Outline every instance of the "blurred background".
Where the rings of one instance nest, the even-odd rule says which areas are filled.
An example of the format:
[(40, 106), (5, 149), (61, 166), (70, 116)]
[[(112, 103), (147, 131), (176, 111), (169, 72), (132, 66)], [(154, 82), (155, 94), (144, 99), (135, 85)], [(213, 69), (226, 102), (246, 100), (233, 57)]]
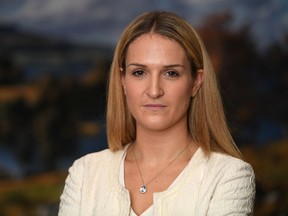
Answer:
[(98, 151), (107, 147), (105, 128), (106, 83), (115, 45), (124, 27), (136, 16), (143, 12), (153, 10), (167, 10), (175, 12), (190, 21), (202, 36), (217, 72), (229, 124), (234, 137), (247, 161), (251, 163), (257, 175), (257, 193), (255, 205), (255, 215), (272, 215), (279, 216), (288, 215), (288, 0), (137, 0), (133, 1), (119, 0), (0, 0), (0, 216), (40, 216), (57, 215), (60, 194), (62, 192), (68, 168), (74, 160), (90, 152)]

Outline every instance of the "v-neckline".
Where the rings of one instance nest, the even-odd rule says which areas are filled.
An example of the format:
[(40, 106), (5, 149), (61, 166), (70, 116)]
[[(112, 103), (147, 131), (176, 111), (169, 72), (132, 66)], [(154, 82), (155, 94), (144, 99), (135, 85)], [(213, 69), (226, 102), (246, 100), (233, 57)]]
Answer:
[(139, 215), (137, 215), (134, 211), (132, 207), (131, 206), (131, 211), (130, 216), (152, 216), (153, 214), (153, 204), (149, 206), (144, 212)]
[[(190, 160), (187, 164), (179, 174), (169, 186), (166, 190), (159, 192), (154, 192), (153, 194), (153, 198), (156, 193), (158, 195), (168, 193), (175, 191), (175, 186), (179, 181), (183, 180), (182, 176), (183, 177), (189, 168), (190, 167), (191, 167), (193, 162), (198, 155), (200, 154), (201, 150), (201, 149), (199, 146), (196, 151), (194, 153)], [(121, 159), (119, 168), (119, 172), (118, 176), (120, 185), (127, 190), (125, 186), (125, 179), (124, 174), (125, 170), (124, 163), (127, 153), (128, 147), (132, 144), (128, 144), (130, 145), (125, 146), (125, 148)], [(145, 214), (152, 209), (153, 209), (154, 204), (152, 202), (152, 206), (151, 204), (142, 214), (138, 216), (145, 216)], [(131, 211), (136, 215), (131, 215), (133, 216), (137, 215), (131, 207)], [(152, 210), (152, 214), (153, 216), (153, 212)]]

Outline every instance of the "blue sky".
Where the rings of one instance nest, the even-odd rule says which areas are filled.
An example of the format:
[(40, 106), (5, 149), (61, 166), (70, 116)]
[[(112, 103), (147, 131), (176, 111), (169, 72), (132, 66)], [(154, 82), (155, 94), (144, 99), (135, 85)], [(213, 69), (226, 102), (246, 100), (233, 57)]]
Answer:
[(162, 10), (167, 10), (175, 12), (189, 20), (195, 27), (200, 26), (204, 22), (206, 17), (212, 14), (230, 11), (235, 16), (231, 26), (236, 28), (242, 25), (247, 24), (251, 25), (253, 35), (260, 46), (277, 40), (279, 41), (284, 40), (284, 35), (288, 33), (288, 0), (132, 0), (30, 0), (0, 0), (0, 22), (4, 22), (16, 24), (21, 28), (85, 42), (101, 42), (110, 44), (114, 44), (117, 40), (122, 30), (134, 17), (143, 12), (157, 9)]

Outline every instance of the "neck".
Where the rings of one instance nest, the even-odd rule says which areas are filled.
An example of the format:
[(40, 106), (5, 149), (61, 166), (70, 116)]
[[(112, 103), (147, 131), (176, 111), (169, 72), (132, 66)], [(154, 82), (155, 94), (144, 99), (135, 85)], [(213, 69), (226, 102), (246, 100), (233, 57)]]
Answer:
[(186, 129), (178, 130), (152, 131), (148, 131), (141, 128), (137, 130), (137, 137), (134, 144), (134, 149), (137, 153), (139, 160), (144, 162), (148, 162), (151, 164), (156, 163), (156, 164), (170, 160), (187, 146), (188, 151), (194, 152), (197, 147), (191, 140), (191, 137)]

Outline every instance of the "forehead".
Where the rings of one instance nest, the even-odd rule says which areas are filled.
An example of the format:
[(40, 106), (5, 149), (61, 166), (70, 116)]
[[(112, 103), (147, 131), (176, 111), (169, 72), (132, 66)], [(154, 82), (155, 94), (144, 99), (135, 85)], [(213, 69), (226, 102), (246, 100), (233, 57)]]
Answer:
[(186, 53), (183, 47), (179, 43), (174, 40), (164, 36), (158, 34), (151, 33), (142, 35), (133, 41), (129, 46), (127, 51), (126, 62), (135, 61), (145, 61), (152, 62), (157, 61), (179, 63), (183, 63), (188, 60)]

